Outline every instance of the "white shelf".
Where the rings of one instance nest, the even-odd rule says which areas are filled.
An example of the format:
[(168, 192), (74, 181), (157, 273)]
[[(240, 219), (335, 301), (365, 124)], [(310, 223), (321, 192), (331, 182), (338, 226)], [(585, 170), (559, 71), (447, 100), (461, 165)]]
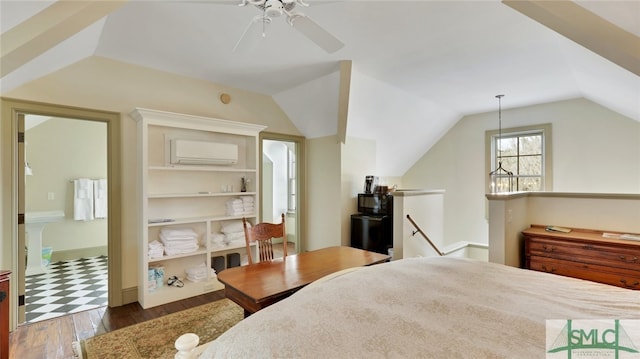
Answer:
[(257, 213), (249, 214), (235, 216), (214, 216), (204, 217), (182, 218), (171, 218), (171, 221), (164, 222), (148, 223), (148, 227), (156, 227), (176, 225), (186, 224), (203, 223), (208, 221), (213, 222), (220, 221), (237, 220), (241, 220), (243, 217), (248, 218), (257, 218)]
[[(213, 248), (208, 241), (212, 235), (220, 226), (219, 221), (236, 220), (246, 217), (254, 220), (259, 217), (259, 192), (217, 192), (231, 186), (240, 186), (240, 178), (244, 177), (255, 186), (259, 180), (259, 133), (265, 126), (143, 109), (136, 109), (130, 116), (137, 122), (138, 136), (138, 175), (140, 180), (137, 190), (138, 216), (142, 221), (139, 226), (138, 247), (139, 254), (138, 281), (138, 301), (144, 309), (225, 288), (217, 280), (215, 275), (208, 272), (207, 279), (201, 282), (190, 282), (186, 277), (186, 268), (204, 264), (207, 268), (212, 268), (212, 255), (232, 251), (243, 251), (247, 246), (243, 243)], [(233, 165), (168, 165), (170, 138), (181, 138), (235, 144), (238, 149), (238, 162)], [(148, 259), (148, 244), (157, 238), (160, 228), (176, 225), (190, 227), (201, 236), (205, 244), (196, 251), (178, 255)], [(227, 200), (241, 196), (253, 196), (256, 213), (230, 216), (225, 214)], [(150, 267), (159, 264), (165, 269), (164, 286), (148, 291)], [(166, 285), (166, 279), (173, 275), (184, 278), (184, 287), (180, 288)], [(167, 219), (171, 221), (148, 223), (148, 219)], [(214, 189), (212, 192), (198, 192)]]
[(164, 255), (163, 257), (153, 258), (149, 258), (147, 263), (151, 263), (163, 261), (174, 259), (189, 257), (194, 256), (199, 256), (203, 254), (207, 254), (208, 252), (206, 248), (202, 247), (196, 251), (192, 252), (169, 256)]

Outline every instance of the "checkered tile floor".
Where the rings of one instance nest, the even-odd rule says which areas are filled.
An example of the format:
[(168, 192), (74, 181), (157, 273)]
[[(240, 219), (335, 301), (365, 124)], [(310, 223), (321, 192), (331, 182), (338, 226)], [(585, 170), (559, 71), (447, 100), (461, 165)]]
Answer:
[(107, 305), (107, 256), (99, 256), (51, 263), (48, 269), (48, 273), (30, 276), (26, 277), (26, 322), (31, 323), (57, 317), (68, 314), (96, 308)]

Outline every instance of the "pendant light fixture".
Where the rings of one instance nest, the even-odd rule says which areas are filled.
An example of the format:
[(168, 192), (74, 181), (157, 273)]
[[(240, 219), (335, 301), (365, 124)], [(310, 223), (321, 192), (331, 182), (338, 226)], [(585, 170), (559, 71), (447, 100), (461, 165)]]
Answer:
[(497, 149), (498, 167), (489, 174), (490, 178), (491, 193), (513, 192), (513, 172), (507, 170), (502, 167), (502, 155), (501, 142), (502, 138), (501, 127), (501, 100), (504, 95), (497, 95), (494, 97), (498, 98), (499, 106), (498, 119), (499, 117), (499, 131), (497, 143)]

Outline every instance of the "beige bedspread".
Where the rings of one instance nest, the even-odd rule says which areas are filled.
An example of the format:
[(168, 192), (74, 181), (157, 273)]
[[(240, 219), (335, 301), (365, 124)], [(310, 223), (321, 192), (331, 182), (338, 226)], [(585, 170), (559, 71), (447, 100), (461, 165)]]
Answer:
[(202, 358), (484, 358), (545, 358), (545, 319), (589, 319), (593, 318), (624, 319), (640, 318), (640, 292), (564, 277), (472, 260), (440, 257), (436, 258), (411, 258), (363, 268), (305, 288), (289, 298), (267, 308), (242, 321), (215, 340), (203, 353)]

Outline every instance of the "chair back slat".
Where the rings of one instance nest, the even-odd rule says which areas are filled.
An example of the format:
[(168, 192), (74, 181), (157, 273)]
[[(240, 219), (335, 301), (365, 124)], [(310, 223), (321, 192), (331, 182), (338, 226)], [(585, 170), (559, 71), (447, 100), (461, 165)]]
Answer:
[(257, 242), (259, 261), (268, 261), (274, 259), (273, 242), (273, 238), (283, 238), (283, 258), (287, 256), (287, 243), (285, 223), (285, 218), (284, 213), (281, 216), (281, 224), (276, 224), (264, 222), (249, 226), (246, 218), (243, 218), (243, 223), (248, 261), (251, 266), (255, 261), (250, 247), (250, 243)]

